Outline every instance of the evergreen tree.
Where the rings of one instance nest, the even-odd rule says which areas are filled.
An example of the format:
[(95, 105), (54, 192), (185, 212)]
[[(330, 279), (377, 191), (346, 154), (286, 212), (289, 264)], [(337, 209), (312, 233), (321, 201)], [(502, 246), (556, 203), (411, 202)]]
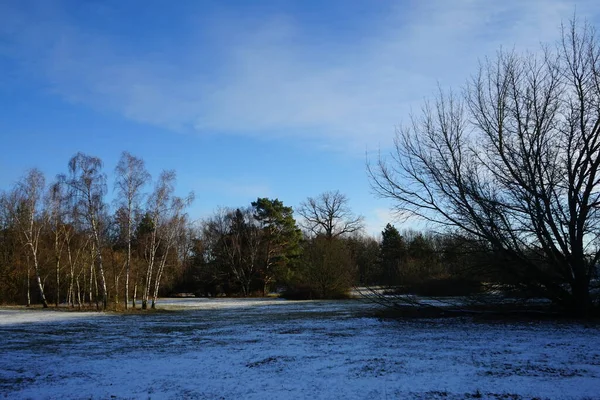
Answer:
[(382, 240), (380, 244), (380, 250), (379, 261), (381, 266), (382, 282), (389, 284), (398, 284), (403, 271), (401, 270), (406, 259), (406, 246), (404, 240), (397, 229), (392, 225), (388, 223), (382, 233)]
[(263, 266), (261, 272), (264, 284), (263, 287), (263, 294), (266, 294), (268, 287), (274, 280), (279, 270), (288, 266), (290, 259), (297, 257), (300, 251), (299, 243), (302, 235), (293, 216), (293, 211), (292, 207), (286, 207), (279, 199), (258, 198), (252, 205), (254, 212), (254, 217), (260, 224), (263, 234), (262, 246), (263, 252)]

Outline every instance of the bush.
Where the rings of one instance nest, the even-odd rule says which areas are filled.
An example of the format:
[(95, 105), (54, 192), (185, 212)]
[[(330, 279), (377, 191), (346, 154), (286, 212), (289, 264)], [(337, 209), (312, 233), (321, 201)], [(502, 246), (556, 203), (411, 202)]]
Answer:
[(295, 285), (297, 286), (290, 287), (281, 293), (281, 297), (290, 300), (311, 300), (315, 298), (315, 295), (313, 291), (309, 286), (303, 285)]
[(317, 237), (305, 243), (304, 251), (300, 259), (298, 260), (294, 278), (288, 282), (288, 288), (281, 297), (292, 299), (334, 299), (349, 298), (348, 294), (354, 281), (353, 265), (349, 250), (342, 240), (322, 237)]

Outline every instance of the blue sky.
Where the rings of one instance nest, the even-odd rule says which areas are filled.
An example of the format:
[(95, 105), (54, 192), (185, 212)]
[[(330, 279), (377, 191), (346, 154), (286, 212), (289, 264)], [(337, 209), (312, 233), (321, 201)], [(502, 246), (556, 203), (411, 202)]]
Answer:
[(205, 217), (219, 206), (245, 206), (258, 197), (278, 198), (295, 208), (304, 198), (335, 189), (349, 196), (351, 209), (365, 216), (368, 233), (378, 233), (391, 219), (387, 202), (373, 196), (365, 171), (366, 158), (390, 148), (396, 127), (418, 111), (424, 99), (434, 96), (437, 86), (459, 90), (483, 57), (492, 56), (501, 47), (537, 51), (540, 42), (552, 42), (558, 37), (560, 24), (574, 14), (599, 27), (600, 1), (536, 0), (311, 1), (239, 1), (0, 0), (0, 190), (9, 188), (31, 167), (41, 168), (49, 180), (66, 170), (69, 158), (80, 151), (102, 158), (111, 186), (114, 167), (124, 149), (143, 159), (154, 178), (164, 169), (176, 169), (178, 177), (177, 192), (182, 195), (194, 190), (197, 199), (189, 211), (193, 218)]

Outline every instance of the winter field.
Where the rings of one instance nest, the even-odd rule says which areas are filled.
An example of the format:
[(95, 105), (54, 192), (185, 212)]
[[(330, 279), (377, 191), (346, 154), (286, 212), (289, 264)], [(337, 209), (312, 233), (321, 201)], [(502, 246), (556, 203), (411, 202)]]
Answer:
[(62, 312), (8, 308), (0, 309), (0, 398), (20, 399), (41, 398), (122, 399), (436, 399), (490, 398), (495, 399), (600, 399), (600, 327), (574, 323), (540, 322), (476, 322), (465, 319), (391, 321), (368, 317), (374, 306), (360, 301), (328, 301), (296, 302), (274, 299), (178, 299), (159, 302), (164, 311), (142, 314), (127, 314)]

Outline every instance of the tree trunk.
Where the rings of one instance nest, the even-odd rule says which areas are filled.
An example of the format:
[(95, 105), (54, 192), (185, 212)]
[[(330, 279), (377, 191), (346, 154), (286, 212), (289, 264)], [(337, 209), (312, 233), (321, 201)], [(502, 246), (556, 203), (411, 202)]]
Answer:
[(101, 295), (102, 293), (102, 309), (105, 310), (107, 309), (108, 296), (106, 283), (103, 265), (103, 260), (101, 250), (101, 244), (96, 224), (93, 225), (93, 226), (96, 243), (96, 254), (98, 261), (98, 268), (100, 275), (100, 285), (102, 290)]
[(29, 257), (27, 257), (27, 268), (26, 287), (26, 306), (29, 307), (31, 306), (30, 285), (30, 270)]
[(34, 262), (34, 268), (36, 279), (36, 281), (40, 295), (43, 306), (43, 308), (48, 308), (48, 304), (45, 295), (42, 281), (40, 276), (39, 265), (37, 257), (37, 252), (35, 248), (31, 242), (29, 244), (31, 249)]
[(98, 310), (100, 309), (99, 298), (98, 284), (97, 273), (95, 269), (94, 270), (93, 278), (94, 288), (94, 301), (96, 305), (96, 309)]
[(63, 248), (59, 245), (58, 224), (56, 228), (55, 239), (55, 253), (56, 275), (56, 306), (58, 309), (60, 302), (60, 256)]
[(582, 318), (586, 318), (590, 316), (590, 311), (592, 307), (589, 290), (589, 284), (586, 279), (576, 278), (572, 286), (572, 312), (574, 316)]
[(99, 256), (100, 259), (99, 264), (99, 269), (101, 282), (100, 283), (102, 290), (102, 309), (105, 310), (107, 309), (108, 295), (105, 277), (104, 272), (104, 270), (102, 266), (102, 258), (103, 257)]
[(155, 282), (154, 292), (153, 295), (151, 308), (155, 310), (155, 304), (157, 300), (158, 295), (162, 276), (168, 255), (169, 251), (169, 248), (167, 248), (161, 260), (157, 274)]
[(90, 308), (92, 304), (93, 292), (93, 286), (94, 266), (95, 261), (94, 252), (94, 246), (92, 246), (91, 253), (91, 257), (90, 268), (89, 273), (90, 271), (89, 284), (89, 289), (88, 287), (89, 293), (89, 299), (88, 297), (89, 303)]
[(274, 280), (270, 277), (266, 278), (265, 278), (263, 282), (263, 297), (265, 297), (268, 295), (269, 291), (270, 283)]
[(57, 284), (56, 293), (56, 306), (58, 309), (60, 302), (60, 276), (59, 263), (57, 263), (56, 274), (56, 286)]
[(125, 310), (129, 309), (128, 308), (129, 296), (129, 286), (130, 274), (131, 252), (131, 234), (130, 229), (129, 227), (128, 238), (128, 247), (127, 260), (126, 271), (125, 292)]
[(118, 305), (119, 303), (119, 297), (118, 299), (119, 293), (119, 277), (117, 276), (116, 275), (114, 279), (115, 291), (114, 298), (115, 306), (115, 310)]
[[(84, 265), (82, 265), (80, 272), (77, 277), (77, 283), (79, 295), (80, 296), (82, 297), (82, 301), (85, 302), (85, 294), (87, 291), (86, 286), (87, 282), (86, 269)], [(83, 283), (83, 287), (80, 287), (79, 282), (80, 276), (81, 278)]]
[(137, 288), (137, 278), (134, 284), (134, 291), (132, 299), (132, 308), (135, 309), (136, 307)]
[(152, 278), (153, 269), (157, 247), (156, 244), (156, 233), (153, 231), (152, 235), (150, 260), (149, 261), (145, 281), (145, 285), (143, 289), (142, 300), (142, 309), (147, 309), (147, 305), (150, 293)]
[(42, 302), (43, 308), (48, 308), (48, 304), (44, 293), (43, 286), (40, 275), (39, 274), (39, 270), (36, 269), (36, 280), (38, 287), (40, 291), (41, 300)]
[(73, 308), (75, 304), (74, 287), (74, 278), (75, 280), (74, 271), (74, 266), (72, 260), (72, 256), (70, 251), (70, 247), (67, 248), (68, 254), (67, 252), (69, 262), (70, 272), (70, 276), (69, 289), (70, 303)]
[(82, 306), (81, 290), (79, 282), (79, 276), (76, 281), (77, 291), (77, 301), (78, 309), (81, 310)]
[(242, 288), (244, 295), (244, 297), (249, 297), (250, 293), (250, 283), (246, 278), (242, 284)]

